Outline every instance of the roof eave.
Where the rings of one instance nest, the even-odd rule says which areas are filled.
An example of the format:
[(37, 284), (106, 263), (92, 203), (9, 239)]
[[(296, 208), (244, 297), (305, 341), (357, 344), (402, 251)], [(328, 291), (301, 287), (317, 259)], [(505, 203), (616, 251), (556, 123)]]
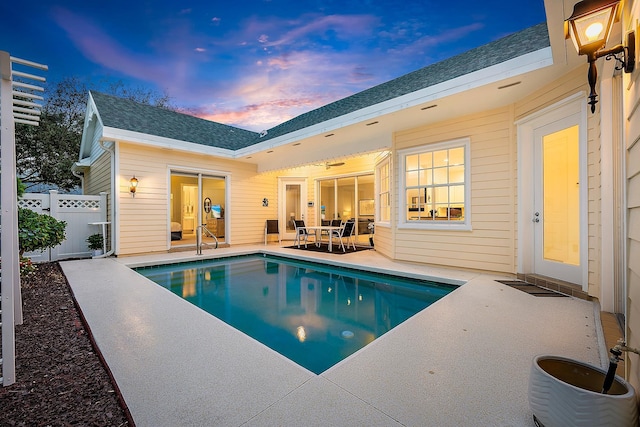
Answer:
[(241, 158), (295, 142), (334, 131), (341, 128), (373, 119), (382, 115), (391, 113), (422, 104), (436, 101), (445, 97), (517, 76), (543, 68), (554, 64), (551, 47), (546, 47), (483, 69), (398, 97), (335, 118), (271, 139), (235, 151), (235, 158)]
[(203, 154), (232, 159), (235, 157), (233, 150), (215, 147), (169, 138), (163, 137), (132, 131), (110, 127), (104, 127), (101, 140), (118, 141), (141, 145), (152, 146), (157, 148)]

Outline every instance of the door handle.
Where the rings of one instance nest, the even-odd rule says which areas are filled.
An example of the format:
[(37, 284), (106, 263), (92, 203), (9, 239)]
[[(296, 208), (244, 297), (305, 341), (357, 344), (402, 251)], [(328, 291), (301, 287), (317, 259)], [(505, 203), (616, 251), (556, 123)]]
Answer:
[(535, 223), (539, 223), (540, 221), (540, 214), (539, 212), (535, 212), (534, 215), (534, 217), (532, 221)]

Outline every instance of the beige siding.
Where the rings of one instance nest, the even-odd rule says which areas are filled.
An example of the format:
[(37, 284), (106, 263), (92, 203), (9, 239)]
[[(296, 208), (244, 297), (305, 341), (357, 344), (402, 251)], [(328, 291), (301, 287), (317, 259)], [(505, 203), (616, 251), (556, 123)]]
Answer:
[[(636, 58), (636, 69), (632, 75), (624, 74), (624, 86), (625, 135), (627, 150), (627, 161), (626, 174), (627, 182), (627, 233), (628, 237), (627, 246), (627, 268), (628, 303), (626, 339), (629, 345), (635, 348), (640, 348), (640, 85), (640, 74), (638, 70), (638, 62)], [(640, 18), (640, 2), (636, 1), (625, 2), (624, 20), (627, 24), (624, 28), (624, 32), (637, 28), (637, 23)], [(627, 378), (636, 390), (640, 390), (640, 356), (629, 353), (627, 367)]]
[(110, 179), (111, 175), (111, 157), (109, 153), (103, 151), (102, 155), (97, 158), (97, 160), (92, 163), (89, 169), (85, 172), (83, 193), (90, 195), (97, 195), (103, 192), (107, 193), (107, 220), (112, 222), (111, 214), (112, 210), (111, 183)]
[(102, 156), (98, 157), (91, 166), (84, 177), (84, 194), (98, 195), (101, 192), (110, 192), (110, 183), (111, 167), (110, 156), (108, 152), (103, 152)]
[[(636, 348), (640, 348), (640, 85), (640, 77), (636, 58), (636, 69), (632, 75), (625, 74), (623, 87), (625, 88), (624, 98), (625, 124), (625, 135), (627, 150), (627, 215), (628, 220), (627, 229), (628, 238), (627, 247), (627, 267), (628, 305), (626, 338), (629, 345)], [(629, 354), (627, 369), (628, 374), (627, 378), (636, 389), (640, 390), (640, 358), (634, 354)], [(624, 15), (630, 17), (624, 21), (631, 23), (625, 31), (635, 27), (640, 17), (640, 5), (638, 1), (625, 3), (626, 9)]]
[[(116, 173), (118, 185), (119, 240), (118, 255), (152, 252), (168, 250), (169, 198), (169, 166), (186, 171), (196, 169), (206, 174), (229, 175), (228, 206), (224, 206), (228, 232), (225, 241), (232, 244), (253, 243), (263, 241), (263, 231), (266, 218), (277, 218), (276, 203), (270, 203), (268, 207), (262, 207), (262, 199), (266, 197), (271, 201), (277, 201), (277, 185), (276, 176), (272, 174), (257, 175), (255, 165), (207, 156), (133, 145), (119, 142), (118, 151), (119, 165)], [(138, 190), (134, 198), (129, 194), (129, 180), (134, 174), (139, 180)]]
[[(512, 125), (514, 121), (512, 109), (508, 107), (467, 117), (456, 118), (439, 124), (398, 133), (395, 137), (394, 148), (398, 150), (466, 137), (470, 137), (471, 187), (471, 217), (472, 231), (444, 231), (438, 230), (396, 229), (394, 258), (401, 260), (512, 273), (515, 271), (515, 208), (514, 204), (515, 190), (514, 145)], [(397, 209), (402, 190), (397, 190), (394, 200), (396, 219), (400, 214)], [(399, 182), (398, 167), (394, 167), (394, 183)], [(376, 236), (382, 243), (385, 239), (381, 236)], [(396, 165), (399, 158), (396, 154)]]

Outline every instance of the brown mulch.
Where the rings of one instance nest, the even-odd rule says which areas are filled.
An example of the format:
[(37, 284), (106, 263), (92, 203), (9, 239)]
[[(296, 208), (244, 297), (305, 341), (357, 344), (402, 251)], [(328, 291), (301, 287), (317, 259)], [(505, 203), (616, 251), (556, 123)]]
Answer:
[(36, 272), (22, 279), (22, 289), (24, 324), (16, 326), (16, 383), (6, 387), (0, 386), (0, 426), (133, 426), (119, 394), (94, 346), (77, 308), (66, 279), (57, 263), (38, 264)]

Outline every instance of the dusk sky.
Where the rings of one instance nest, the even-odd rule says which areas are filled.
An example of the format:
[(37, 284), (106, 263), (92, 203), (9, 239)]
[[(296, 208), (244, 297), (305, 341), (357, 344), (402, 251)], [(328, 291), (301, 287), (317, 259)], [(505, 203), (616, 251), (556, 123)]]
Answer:
[(255, 131), (269, 128), (297, 115), (544, 21), (544, 0), (499, 1), (495, 0), (421, 1), (406, 0), (382, 1), (329, 0), (173, 1), (108, 1), (104, 2), (33, 0), (32, 1), (0, 1), (0, 48), (13, 56), (48, 65), (47, 80), (53, 83), (67, 76), (77, 76), (94, 87), (104, 81), (122, 81), (129, 87), (139, 87), (170, 95), (172, 105), (205, 118)]

